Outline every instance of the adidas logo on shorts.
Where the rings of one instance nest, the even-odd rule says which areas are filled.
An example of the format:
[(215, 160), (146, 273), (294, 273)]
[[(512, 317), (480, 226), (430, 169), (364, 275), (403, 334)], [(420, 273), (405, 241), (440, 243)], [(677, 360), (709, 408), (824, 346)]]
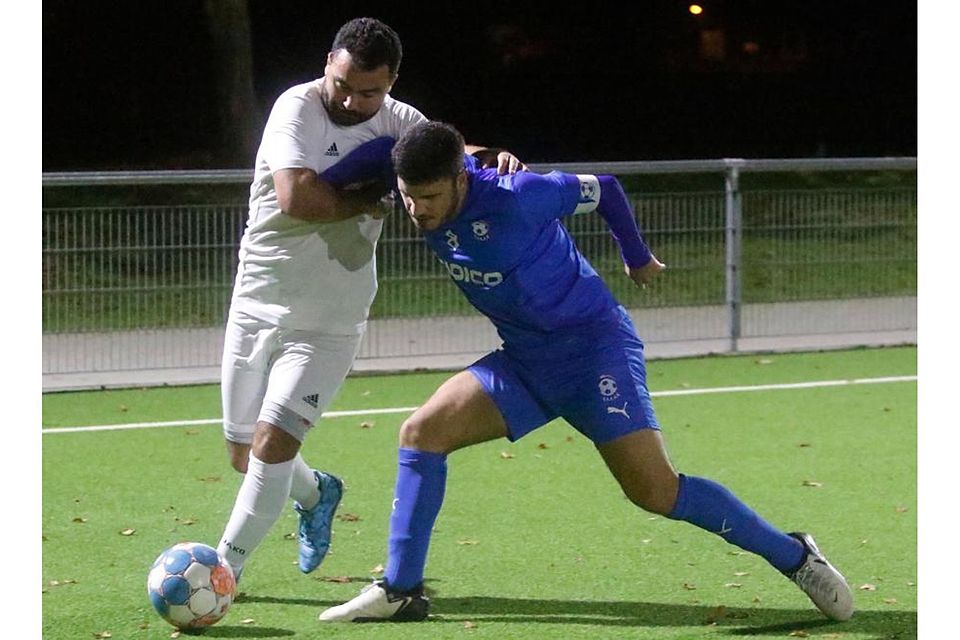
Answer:
[(317, 408), (319, 399), (318, 394), (314, 394), (306, 396), (302, 398), (304, 402), (314, 408)]
[(337, 146), (334, 141), (326, 151), (324, 155), (329, 156), (334, 156), (338, 157), (340, 155)]

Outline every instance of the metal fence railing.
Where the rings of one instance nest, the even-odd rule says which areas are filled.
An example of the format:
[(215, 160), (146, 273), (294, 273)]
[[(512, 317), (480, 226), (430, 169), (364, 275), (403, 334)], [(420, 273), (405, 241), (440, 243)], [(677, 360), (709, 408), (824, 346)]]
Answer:
[[(916, 340), (917, 198), (914, 175), (915, 158), (882, 159), (749, 160), (533, 165), (532, 170), (617, 174), (627, 187), (648, 242), (669, 268), (657, 285), (640, 292), (623, 276), (619, 254), (599, 216), (578, 216), (565, 221), (582, 249), (634, 316), (651, 355), (789, 347), (789, 339), (804, 336), (809, 349), (830, 346), (839, 334), (855, 342)], [(250, 171), (43, 174), (43, 373), (47, 389), (70, 377), (99, 375), (96, 383), (121, 384), (153, 370), (160, 381), (174, 381), (177, 370), (203, 369), (215, 377), (221, 354), (221, 335), (236, 266), (237, 249), (246, 217), (246, 196)], [(497, 346), (493, 329), (468, 306), (402, 214), (389, 216), (378, 250), (380, 285), (357, 368), (379, 361), (390, 369), (443, 365), (445, 356), (469, 356)], [(703, 188), (648, 188), (663, 175), (681, 180), (712, 175)], [(157, 186), (189, 188), (189, 195), (163, 194), (164, 204), (151, 203), (142, 190)], [(810, 174), (860, 172), (857, 180), (795, 180)], [(778, 179), (755, 179), (761, 173)]]

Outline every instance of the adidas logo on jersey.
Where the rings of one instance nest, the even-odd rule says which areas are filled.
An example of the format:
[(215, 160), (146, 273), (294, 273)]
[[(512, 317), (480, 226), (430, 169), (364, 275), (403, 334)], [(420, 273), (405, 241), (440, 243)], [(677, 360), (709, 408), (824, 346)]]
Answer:
[(326, 151), (324, 155), (328, 156), (332, 156), (339, 157), (339, 152), (336, 144), (334, 141)]
[(304, 396), (303, 401), (312, 407), (317, 408), (319, 399), (318, 394), (311, 394), (313, 395)]

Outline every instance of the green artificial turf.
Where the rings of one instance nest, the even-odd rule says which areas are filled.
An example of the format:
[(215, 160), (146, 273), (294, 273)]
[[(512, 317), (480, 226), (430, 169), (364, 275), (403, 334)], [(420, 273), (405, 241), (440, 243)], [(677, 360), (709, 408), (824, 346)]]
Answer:
[[(314, 620), (322, 608), (347, 600), (382, 569), (395, 468), (396, 433), (405, 413), (323, 419), (307, 438), (303, 454), (309, 463), (341, 475), (348, 487), (335, 525), (333, 551), (314, 575), (302, 576), (296, 566), (295, 515), (288, 509), (246, 566), (239, 600), (207, 637), (258, 638), (589, 638), (812, 637), (852, 639), (916, 637), (917, 585), (916, 382), (887, 383), (656, 397), (655, 403), (671, 455), (681, 472), (712, 478), (726, 485), (777, 527), (810, 531), (853, 586), (858, 611), (850, 622), (835, 625), (822, 617), (799, 590), (762, 561), (692, 526), (641, 512), (624, 499), (590, 443), (560, 420), (515, 443), (491, 442), (450, 455), (447, 497), (433, 536), (425, 583), (433, 598), (430, 621), (406, 625), (321, 625)], [(203, 425), (43, 435), (43, 638), (169, 638), (173, 630), (150, 608), (145, 591), (146, 572), (159, 551), (182, 539), (216, 545), (241, 479), (228, 466), (218, 426)], [(706, 358), (648, 363), (652, 391), (916, 375), (916, 349), (899, 348), (822, 353)], [(44, 427), (217, 418), (219, 411), (218, 389), (209, 386), (46, 395), (43, 404)], [(417, 406), (449, 373), (349, 378), (331, 410)]]

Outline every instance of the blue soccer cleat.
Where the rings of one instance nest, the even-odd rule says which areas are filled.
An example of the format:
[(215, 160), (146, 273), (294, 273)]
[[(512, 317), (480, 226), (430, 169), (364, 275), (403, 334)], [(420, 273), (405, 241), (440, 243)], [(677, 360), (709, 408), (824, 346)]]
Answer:
[(310, 573), (321, 564), (329, 549), (331, 541), (332, 524), (335, 512), (341, 500), (343, 492), (343, 485), (341, 480), (335, 476), (313, 469), (321, 495), (319, 502), (311, 509), (305, 510), (296, 502), (293, 507), (299, 515), (298, 537), (300, 545), (299, 552), (299, 565), (301, 572)]

